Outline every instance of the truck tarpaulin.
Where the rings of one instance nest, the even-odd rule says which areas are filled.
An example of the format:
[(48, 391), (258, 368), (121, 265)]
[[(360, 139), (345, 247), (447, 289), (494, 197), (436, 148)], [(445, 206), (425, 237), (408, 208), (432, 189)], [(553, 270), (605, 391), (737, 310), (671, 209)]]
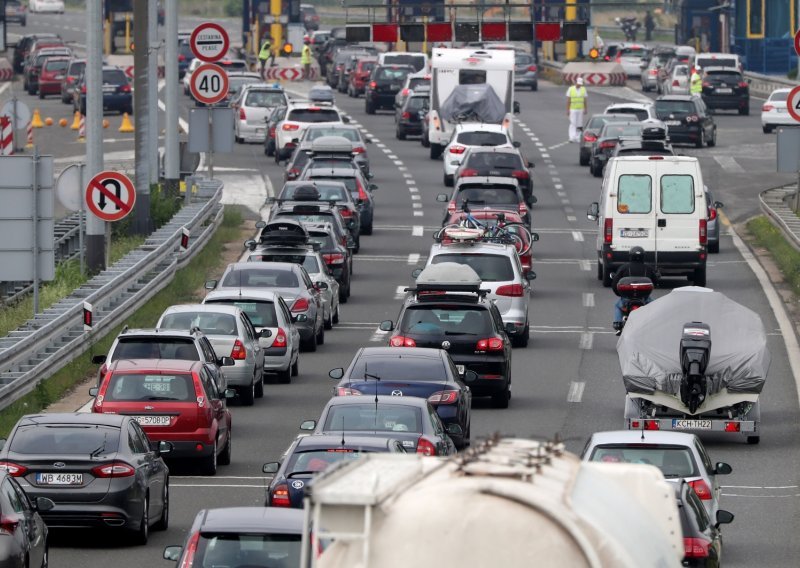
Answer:
[(440, 110), (441, 117), (449, 122), (470, 121), (479, 121), (488, 123), (501, 124), (507, 112), (505, 106), (489, 84), (463, 84), (457, 86), (442, 104)]
[(771, 361), (765, 330), (758, 314), (723, 295), (709, 289), (690, 286), (677, 289), (630, 314), (617, 345), (617, 350), (625, 388), (628, 393), (650, 394), (658, 390), (674, 395), (679, 393), (683, 376), (679, 355), (679, 346), (684, 325), (690, 322), (702, 322), (710, 325), (712, 344), (706, 374), (709, 386), (708, 394), (712, 395), (725, 389), (732, 393), (761, 393)]

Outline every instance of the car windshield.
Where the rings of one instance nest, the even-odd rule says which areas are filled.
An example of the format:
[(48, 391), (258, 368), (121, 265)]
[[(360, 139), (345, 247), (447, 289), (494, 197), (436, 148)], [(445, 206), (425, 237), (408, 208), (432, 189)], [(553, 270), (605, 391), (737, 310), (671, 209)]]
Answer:
[(238, 335), (236, 319), (233, 315), (224, 313), (202, 312), (174, 312), (164, 316), (159, 326), (160, 329), (184, 330), (189, 330), (193, 328), (198, 328), (204, 333), (210, 335)]
[(326, 136), (336, 136), (345, 138), (352, 142), (359, 142), (360, 138), (358, 133), (355, 129), (349, 128), (316, 128), (309, 128), (306, 136), (306, 140), (311, 141), (315, 140), (318, 138)]
[(689, 448), (677, 446), (635, 444), (628, 445), (620, 444), (608, 444), (595, 447), (590, 457), (590, 461), (597, 462), (606, 462), (648, 464), (659, 468), (665, 477), (672, 478), (692, 477), (698, 475), (695, 461)]
[(51, 59), (46, 61), (44, 67), (44, 71), (62, 71), (66, 70), (69, 64), (69, 61), (65, 59), (59, 60), (55, 60)]
[(350, 382), (366, 381), (365, 377), (366, 373), (380, 377), (380, 381), (412, 381), (416, 382), (447, 381), (448, 377), (447, 370), (442, 360), (438, 357), (423, 357), (401, 356), (397, 358), (383, 359), (376, 357), (363, 357), (356, 361), (349, 373)]
[(348, 461), (358, 459), (365, 452), (344, 448), (336, 448), (334, 449), (305, 451), (294, 453), (289, 459), (285, 473), (288, 475), (299, 472), (318, 472), (326, 469), (333, 464), (343, 461)]
[[(326, 176), (312, 176), (308, 179), (316, 180), (325, 179), (331, 180), (335, 180), (343, 183), (349, 192), (357, 192), (358, 188), (357, 183), (355, 177), (350, 177), (332, 176), (328, 175)], [(316, 160), (314, 166), (318, 165)]]
[(476, 186), (461, 186), (460, 190), (457, 197), (457, 207), (461, 207), (466, 200), (475, 203), (483, 203), (491, 205), (517, 205), (520, 200), (516, 188), (508, 186), (507, 187), (497, 186), (492, 187)]
[(91, 424), (32, 424), (22, 426), (17, 429), (9, 443), (9, 451), (20, 454), (55, 455), (81, 455), (87, 457), (97, 451), (105, 455), (117, 452), (120, 435), (120, 428), (116, 427)]
[(381, 80), (395, 82), (404, 80), (411, 71), (411, 69), (404, 67), (380, 67), (375, 73), (374, 80)]
[(492, 334), (493, 330), (491, 316), (487, 310), (479, 307), (459, 306), (432, 306), (420, 305), (407, 308), (397, 328), (403, 333), (410, 333), (416, 335), (432, 335), (436, 336), (449, 335), (478, 335), (482, 336)]
[(283, 94), (279, 92), (258, 90), (250, 90), (247, 94), (244, 106), (249, 107), (267, 108), (280, 106), (284, 103), (285, 99)]
[(417, 407), (394, 404), (383, 404), (370, 402), (362, 404), (352, 404), (332, 405), (329, 409), (323, 427), (323, 432), (329, 433), (336, 431), (365, 431), (374, 432), (378, 431), (422, 433), (422, 422), (421, 409)]
[(114, 351), (109, 359), (113, 361), (123, 359), (174, 359), (196, 361), (200, 360), (198, 352), (191, 338), (165, 338), (161, 337), (145, 338), (125, 338), (121, 337)]
[(279, 323), (277, 319), (275, 305), (272, 301), (251, 299), (213, 299), (204, 301), (207, 304), (217, 304), (232, 305), (241, 309), (248, 317), (254, 327), (278, 327)]
[(122, 70), (103, 70), (102, 75), (103, 84), (124, 85), (128, 83), (127, 78)]
[(218, 534), (202, 531), (198, 540), (193, 566), (200, 568), (233, 567), (287, 567), (300, 565), (301, 547), (301, 534), (266, 534), (257, 530), (248, 530), (246, 534), (239, 534), (232, 532), (223, 532)]
[(656, 115), (660, 118), (665, 117), (671, 114), (689, 114), (695, 112), (695, 106), (692, 101), (674, 100), (657, 100), (655, 104)]
[(496, 169), (507, 170), (522, 169), (522, 163), (521, 159), (518, 155), (510, 153), (480, 152), (474, 152), (468, 157), (467, 166), (471, 168), (475, 168), (480, 170), (489, 169)]
[(283, 269), (259, 268), (258, 269), (238, 270), (230, 270), (223, 280), (222, 286), (227, 287), (259, 287), (270, 288), (274, 287), (285, 288), (295, 288), (299, 286), (299, 282), (297, 276), (291, 271)]
[(422, 70), (425, 64), (425, 58), (423, 55), (403, 54), (393, 54), (384, 56), (384, 64), (409, 65), (413, 68), (415, 72)]
[(462, 132), (457, 135), (456, 140), (458, 143), (471, 146), (496, 146), (508, 143), (508, 138), (506, 134), (497, 132), (479, 131), (474, 131), (470, 132)]
[(433, 257), (432, 264), (438, 264), (446, 262), (453, 262), (464, 265), (470, 266), (478, 275), (482, 281), (489, 282), (494, 282), (513, 281), (515, 277), (512, 262), (509, 257), (501, 255), (464, 253), (445, 253)]
[(316, 258), (310, 255), (302, 254), (276, 253), (256, 253), (250, 255), (248, 261), (281, 262), (285, 262), (302, 265), (308, 273), (316, 273), (320, 272), (319, 265)]
[[(325, 200), (348, 201), (347, 190), (338, 184), (326, 184), (322, 181), (318, 181), (314, 184), (320, 195), (320, 200)], [(282, 193), (281, 191), (280, 199), (292, 200), (294, 197), (296, 189), (302, 186), (294, 185), (284, 186)]]
[(68, 75), (76, 77), (80, 76), (83, 72), (85, 68), (85, 62), (81, 61), (79, 62), (73, 62), (69, 65)]
[(105, 392), (105, 401), (129, 402), (134, 401), (166, 401), (183, 402), (194, 401), (195, 397), (194, 381), (191, 374), (174, 374), (112, 373), (111, 377)]
[(337, 110), (319, 108), (313, 107), (315, 108), (301, 109), (294, 109), (289, 112), (286, 120), (290, 121), (308, 123), (335, 122), (339, 122), (339, 116)]

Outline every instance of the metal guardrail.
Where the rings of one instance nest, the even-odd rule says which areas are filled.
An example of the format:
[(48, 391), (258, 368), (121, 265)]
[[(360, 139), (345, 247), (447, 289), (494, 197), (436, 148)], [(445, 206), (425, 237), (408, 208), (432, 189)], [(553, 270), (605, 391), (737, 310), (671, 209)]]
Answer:
[[(185, 207), (175, 215), (171, 221), (150, 236), (141, 247), (132, 252), (76, 290), (69, 296), (0, 339), (0, 409), (4, 408), (36, 388), (39, 383), (52, 375), (88, 349), (109, 331), (120, 324), (136, 310), (171, 281), (177, 269), (187, 263), (207, 242), (222, 219), (222, 208), (219, 203), (222, 195), (222, 184), (219, 180), (198, 179), (197, 201)], [(93, 305), (94, 324), (92, 331), (84, 332), (82, 316), (83, 301)], [(184, 251), (178, 250), (184, 226), (190, 231), (189, 247)]]
[(797, 188), (797, 184), (792, 184), (775, 188), (765, 190), (759, 193), (759, 205), (762, 211), (770, 220), (775, 226), (779, 228), (789, 242), (795, 249), (800, 250), (800, 217), (791, 209), (786, 200), (795, 195)]

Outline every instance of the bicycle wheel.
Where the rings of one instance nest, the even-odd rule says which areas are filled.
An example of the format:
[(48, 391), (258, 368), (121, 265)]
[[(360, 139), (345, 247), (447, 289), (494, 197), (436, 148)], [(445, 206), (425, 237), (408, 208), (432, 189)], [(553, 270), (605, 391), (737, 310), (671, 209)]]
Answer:
[(461, 228), (461, 224), (456, 223), (446, 225), (434, 233), (434, 240), (440, 242), (445, 236), (445, 231), (449, 229), (456, 229)]
[[(508, 223), (503, 228), (504, 234), (508, 235), (510, 239), (514, 242), (516, 248), (519, 255), (527, 254), (530, 250), (532, 245), (532, 238), (531, 233), (525, 225), (521, 223)], [(513, 231), (508, 228), (513, 226)]]

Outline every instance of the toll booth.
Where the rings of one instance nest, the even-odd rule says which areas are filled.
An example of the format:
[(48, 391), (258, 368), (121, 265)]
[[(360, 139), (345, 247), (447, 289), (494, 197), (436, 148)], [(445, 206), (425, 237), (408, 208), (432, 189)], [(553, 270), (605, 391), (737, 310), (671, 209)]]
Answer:
[(746, 69), (759, 73), (784, 75), (798, 66), (798, 60), (793, 45), (793, 37), (797, 27), (796, 0), (735, 0), (733, 4), (732, 51), (739, 54), (744, 60)]

